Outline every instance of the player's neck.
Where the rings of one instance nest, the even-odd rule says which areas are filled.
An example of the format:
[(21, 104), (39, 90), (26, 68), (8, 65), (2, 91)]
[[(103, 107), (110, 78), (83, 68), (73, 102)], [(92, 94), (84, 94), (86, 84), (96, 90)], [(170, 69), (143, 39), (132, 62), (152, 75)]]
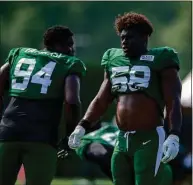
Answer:
[(135, 52), (131, 53), (129, 53), (129, 52), (125, 54), (127, 57), (132, 58), (137, 58), (142, 55), (147, 53), (148, 51), (148, 49), (147, 48), (143, 48), (137, 52), (133, 53)]

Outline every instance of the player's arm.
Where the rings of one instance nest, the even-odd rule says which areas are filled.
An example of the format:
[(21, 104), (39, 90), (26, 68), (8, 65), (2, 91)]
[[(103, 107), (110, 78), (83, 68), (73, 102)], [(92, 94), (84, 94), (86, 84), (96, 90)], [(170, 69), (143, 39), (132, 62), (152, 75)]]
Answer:
[(179, 136), (181, 128), (182, 121), (181, 104), (181, 91), (182, 87), (181, 82), (177, 69), (173, 68), (169, 68), (162, 71), (161, 75), (162, 81), (162, 89), (166, 106), (166, 119), (168, 119), (169, 126), (170, 130), (170, 134), (174, 134)]
[(80, 80), (79, 76), (75, 75), (70, 75), (65, 78), (64, 94), (65, 111), (66, 127), (67, 136), (69, 136), (77, 125), (81, 115), (81, 110), (80, 91)]
[(80, 79), (78, 75), (72, 74), (70, 75), (68, 75), (65, 80), (64, 93), (64, 104), (65, 104), (64, 109), (66, 128), (66, 137), (64, 137), (59, 141), (58, 146), (58, 154), (57, 152), (58, 158), (63, 158), (68, 156), (70, 148), (68, 146), (68, 137), (72, 132), (77, 125), (79, 120), (80, 120), (81, 110), (80, 91)]
[(92, 128), (92, 123), (96, 122), (105, 112), (110, 104), (111, 104), (114, 98), (114, 97), (111, 93), (111, 86), (109, 78), (108, 79), (107, 75), (105, 71), (104, 78), (104, 79), (100, 88), (97, 94), (90, 104), (83, 118), (79, 123), (77, 127), (75, 128), (74, 132), (70, 135), (68, 144), (70, 148), (74, 149), (80, 146), (81, 139), (84, 135), (87, 129), (88, 131), (91, 126)]
[[(107, 109), (109, 104), (111, 104), (114, 98), (114, 97), (111, 92), (111, 83), (108, 75), (109, 70), (108, 69), (109, 64), (111, 61), (111, 50), (113, 49), (108, 49), (103, 55), (102, 57), (101, 64), (104, 68), (104, 79), (99, 90), (97, 94), (90, 104), (83, 118), (79, 123), (79, 126), (83, 127), (84, 130), (88, 130), (94, 124), (96, 124), (96, 123), (105, 112)], [(91, 124), (92, 122), (92, 125)]]
[(166, 107), (166, 119), (168, 120), (169, 126), (169, 135), (167, 139), (164, 144), (164, 153), (165, 155), (162, 161), (167, 162), (176, 157), (177, 154), (179, 149), (179, 136), (181, 129), (182, 122), (181, 103), (181, 91), (182, 87), (180, 78), (178, 72), (176, 68), (167, 68), (169, 69), (164, 69), (161, 73), (162, 86), (162, 90)]
[(10, 67), (9, 63), (5, 63), (0, 69), (0, 114), (2, 113), (3, 107), (3, 99), (2, 99), (3, 97), (7, 82), (8, 82), (9, 77), (9, 73)]
[(90, 127), (91, 127), (91, 124), (89, 123), (94, 123), (105, 113), (108, 108), (109, 104), (111, 104), (114, 98), (114, 97), (111, 93), (111, 86), (109, 78), (108, 79), (107, 75), (105, 71), (104, 78), (104, 79), (99, 90), (97, 94), (90, 104), (82, 120), (79, 124), (80, 125), (84, 127), (86, 129)]

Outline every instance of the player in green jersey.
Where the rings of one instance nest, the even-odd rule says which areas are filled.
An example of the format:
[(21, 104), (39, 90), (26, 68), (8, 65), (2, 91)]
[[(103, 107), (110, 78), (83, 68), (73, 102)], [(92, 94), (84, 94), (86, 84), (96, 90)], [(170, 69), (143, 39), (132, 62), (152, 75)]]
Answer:
[(55, 173), (57, 157), (57, 151), (56, 149), (58, 137), (57, 131), (62, 111), (63, 103), (65, 104), (65, 115), (67, 131), (67, 135), (71, 133), (80, 118), (80, 111), (81, 105), (79, 93), (80, 87), (80, 79), (85, 73), (86, 69), (84, 64), (81, 60), (74, 56), (73, 41), (73, 34), (69, 28), (64, 26), (55, 26), (48, 29), (44, 35), (44, 43), (45, 49), (41, 50), (29, 48), (16, 48), (11, 50), (5, 64), (1, 67), (0, 74), (0, 90), (1, 104), (0, 108), (2, 108), (2, 98), (7, 81), (9, 82), (9, 92), (10, 100), (7, 107), (4, 112), (0, 124), (0, 185), (13, 185), (16, 180), (17, 174), (22, 163), (24, 165), (26, 176), (26, 184), (31, 185), (49, 185)]
[[(144, 15), (131, 12), (117, 17), (115, 21), (115, 28), (121, 40), (121, 48), (113, 48), (109, 49), (104, 53), (101, 64), (104, 66), (104, 80), (98, 93), (89, 106), (83, 118), (72, 134), (70, 135), (68, 144), (73, 150), (81, 145), (81, 139), (84, 135), (86, 130), (98, 119), (105, 113), (111, 103), (116, 100), (117, 104), (116, 113), (116, 120), (119, 130), (118, 141), (113, 153), (111, 166), (112, 170), (113, 180), (115, 185), (127, 185), (131, 183), (132, 177), (130, 173), (134, 167), (135, 179), (137, 185), (158, 185), (164, 179), (164, 185), (170, 185), (172, 182), (172, 175), (165, 164), (173, 159), (177, 156), (179, 149), (179, 135), (181, 128), (181, 108), (180, 104), (181, 88), (181, 82), (178, 74), (179, 66), (179, 60), (176, 51), (169, 47), (148, 48), (148, 39), (151, 35), (153, 31), (153, 27), (149, 20)], [(163, 127), (163, 113), (165, 105), (170, 127), (169, 135), (165, 141), (165, 133)]]

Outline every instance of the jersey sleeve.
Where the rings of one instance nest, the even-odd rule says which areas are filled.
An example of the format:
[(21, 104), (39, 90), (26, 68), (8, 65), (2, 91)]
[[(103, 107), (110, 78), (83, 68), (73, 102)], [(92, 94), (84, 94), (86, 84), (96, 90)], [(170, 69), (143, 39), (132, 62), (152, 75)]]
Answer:
[(9, 63), (10, 65), (11, 66), (13, 62), (14, 55), (19, 51), (19, 48), (14, 48), (12, 49), (11, 49), (9, 53), (7, 59), (6, 57), (5, 63)]
[(109, 59), (110, 49), (106, 51), (103, 55), (101, 62), (101, 66), (103, 66), (105, 71), (108, 72), (108, 65)]
[(83, 142), (82, 140), (80, 147), (79, 145), (79, 149), (78, 147), (75, 151), (77, 155), (78, 155), (80, 159), (85, 160), (86, 160), (86, 154), (85, 156), (86, 152), (86, 151), (88, 147), (87, 147), (91, 142), (92, 144), (92, 140), (87, 140), (89, 139), (86, 140), (85, 141), (83, 136)]
[(14, 51), (14, 49), (11, 49), (9, 53), (7, 59), (6, 57), (5, 63), (9, 63), (11, 65)]
[(178, 53), (172, 48), (165, 48), (162, 55), (160, 63), (160, 68), (161, 70), (167, 68), (173, 67), (177, 69), (178, 71), (180, 68), (180, 62), (178, 57)]
[(75, 74), (79, 76), (80, 77), (82, 77), (86, 75), (86, 70), (87, 72), (85, 64), (80, 60), (78, 59), (74, 59), (76, 60), (73, 60), (72, 64), (70, 66), (68, 73), (68, 75)]

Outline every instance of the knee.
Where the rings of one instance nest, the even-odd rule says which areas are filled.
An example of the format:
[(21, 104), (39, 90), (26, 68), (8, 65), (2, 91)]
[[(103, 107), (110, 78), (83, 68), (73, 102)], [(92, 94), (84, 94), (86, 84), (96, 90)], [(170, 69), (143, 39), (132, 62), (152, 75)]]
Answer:
[(151, 174), (143, 173), (145, 174), (141, 174), (135, 175), (135, 180), (137, 185), (148, 185), (146, 184), (151, 185), (172, 185), (172, 179), (167, 176), (167, 174), (164, 176), (154, 176)]
[(153, 175), (144, 174), (140, 174), (136, 175), (135, 173), (135, 177), (136, 183), (138, 185), (148, 185), (146, 184), (151, 185), (159, 185), (157, 184), (156, 184), (155, 177), (154, 179)]

